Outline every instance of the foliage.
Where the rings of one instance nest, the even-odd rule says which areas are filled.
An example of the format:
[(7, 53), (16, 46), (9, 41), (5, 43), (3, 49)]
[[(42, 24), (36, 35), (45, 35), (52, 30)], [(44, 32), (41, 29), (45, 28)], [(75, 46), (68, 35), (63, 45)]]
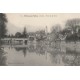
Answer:
[(5, 14), (1, 13), (0, 14), (0, 38), (3, 38), (6, 34), (7, 30), (6, 27), (7, 19)]
[(61, 26), (58, 24), (56, 25), (54, 25), (51, 29), (51, 35), (52, 41), (54, 41), (58, 39), (59, 39), (59, 35), (61, 30)]
[(79, 37), (80, 35), (80, 19), (74, 18), (76, 19), (71, 19), (67, 20), (65, 26), (66, 28), (65, 29), (61, 31), (61, 34), (65, 36), (66, 34), (66, 40), (69, 41), (76, 41), (80, 39)]
[(36, 32), (36, 36), (37, 40), (43, 40), (47, 37), (46, 36), (45, 30), (41, 30)]
[(22, 34), (23, 39), (24, 38), (27, 38), (28, 36), (26, 29), (26, 28), (25, 26)]
[(67, 29), (71, 29), (69, 30), (73, 31), (73, 34), (77, 33), (77, 29), (79, 29), (80, 27), (80, 19), (74, 18), (76, 19), (73, 19), (67, 20), (65, 27), (66, 25)]
[(15, 35), (15, 37), (19, 38), (23, 35), (19, 32), (17, 32)]

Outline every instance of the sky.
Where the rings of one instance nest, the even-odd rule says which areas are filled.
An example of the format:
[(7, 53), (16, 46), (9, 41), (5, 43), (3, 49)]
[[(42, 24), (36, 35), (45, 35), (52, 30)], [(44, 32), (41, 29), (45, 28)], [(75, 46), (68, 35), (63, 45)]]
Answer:
[(80, 14), (78, 13), (79, 14), (75, 13), (63, 13), (65, 14), (61, 13), (46, 13), (48, 14), (44, 13), (6, 13), (8, 21), (7, 25), (8, 33), (11, 34), (15, 34), (17, 32), (22, 32), (25, 26), (27, 30), (27, 32), (36, 31), (38, 30), (45, 29), (47, 25), (48, 31), (49, 33), (51, 31), (51, 27), (57, 24), (60, 24), (63, 29), (65, 26), (65, 24), (68, 19), (79, 18), (80, 18)]

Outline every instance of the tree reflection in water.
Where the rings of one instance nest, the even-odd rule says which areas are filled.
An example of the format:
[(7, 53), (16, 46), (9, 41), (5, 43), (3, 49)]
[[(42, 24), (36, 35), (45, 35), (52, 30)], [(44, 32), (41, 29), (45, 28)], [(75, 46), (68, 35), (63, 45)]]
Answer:
[(22, 51), (24, 56), (25, 58), (27, 53), (27, 48), (25, 47), (16, 47), (15, 50), (18, 51)]
[(73, 50), (69, 48), (66, 48), (66, 53), (63, 58), (63, 63), (64, 61), (65, 65), (72, 66), (80, 66), (80, 52), (75, 49)]
[(0, 47), (0, 66), (6, 66), (6, 62), (7, 58), (5, 54), (6, 54), (4, 50)]
[[(57, 65), (58, 66), (62, 65), (61, 66), (63, 65), (68, 66), (79, 66), (80, 64), (80, 50), (78, 47), (78, 51), (76, 47), (71, 47), (67, 46), (63, 47), (65, 46), (59, 44), (59, 46), (53, 47), (55, 46), (50, 46), (52, 47), (43, 44), (43, 42), (39, 42), (35, 45), (36, 44), (30, 44), (27, 46), (26, 47), (24, 46), (20, 47), (22, 46), (18, 47), (14, 47), (16, 51), (21, 51), (25, 58), (27, 55), (28, 54), (32, 54), (30, 55), (36, 54), (34, 55), (36, 60), (39, 60), (36, 58), (38, 54), (39, 59), (41, 57), (41, 59), (45, 60), (47, 63), (48, 61), (48, 64), (56, 66)], [(4, 50), (0, 49), (0, 65), (6, 65), (6, 57), (4, 53)], [(49, 55), (47, 57), (49, 58), (47, 60), (43, 59), (44, 57), (45, 59), (46, 53)], [(39, 56), (40, 54), (41, 56)]]
[(45, 46), (41, 45), (42, 44), (37, 44), (36, 47), (36, 53), (38, 54), (45, 55)]
[(33, 44), (31, 44), (26, 47), (16, 47), (15, 50), (18, 51), (22, 51), (24, 55), (25, 58), (26, 55), (28, 50), (29, 53), (35, 53), (41, 55), (39, 54), (44, 55), (45, 55), (45, 47), (41, 45), (43, 44), (37, 44), (36, 46)]
[(34, 53), (36, 49), (37, 48), (33, 45), (35, 44), (31, 44), (29, 45), (27, 50), (31, 53)]
[(62, 47), (59, 48), (61, 49), (56, 49), (54, 48), (49, 51), (48, 52), (52, 55), (50, 55), (52, 63), (56, 65), (60, 65), (71, 66), (80, 66), (80, 50), (76, 50), (78, 49), (75, 47), (66, 47), (68, 46), (64, 47), (64, 51)]
[(64, 52), (61, 52), (60, 49), (54, 49), (51, 51), (49, 51), (50, 55), (51, 61), (55, 66), (57, 65), (60, 66), (58, 65), (63, 65), (62, 58), (64, 54)]

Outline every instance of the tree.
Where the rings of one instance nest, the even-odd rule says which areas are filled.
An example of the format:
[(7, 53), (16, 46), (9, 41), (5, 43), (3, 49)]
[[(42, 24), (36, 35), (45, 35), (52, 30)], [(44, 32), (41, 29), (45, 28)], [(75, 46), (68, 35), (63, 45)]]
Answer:
[(22, 34), (23, 39), (24, 38), (28, 37), (27, 30), (26, 32), (26, 28), (25, 26)]
[(51, 37), (54, 42), (56, 40), (59, 39), (59, 35), (61, 30), (61, 26), (58, 24), (56, 25), (54, 25), (51, 29)]
[(45, 30), (40, 30), (36, 32), (36, 36), (37, 40), (42, 40), (46, 39), (46, 35)]
[(15, 35), (15, 37), (19, 38), (23, 35), (19, 32), (17, 32)]
[(77, 41), (79, 38), (80, 33), (79, 35), (80, 25), (80, 19), (78, 18), (74, 18), (76, 19), (71, 19), (67, 20), (66, 25), (65, 23), (66, 28), (65, 29), (63, 29), (67, 31), (65, 32), (67, 36), (66, 39), (66, 40)]
[(79, 28), (80, 28), (80, 19), (76, 18), (74, 19), (67, 20), (66, 25), (64, 26), (68, 27), (66, 28), (72, 31), (72, 35), (73, 34), (77, 33)]
[(3, 38), (5, 35), (7, 31), (6, 27), (7, 19), (5, 14), (1, 13), (0, 14), (0, 38)]

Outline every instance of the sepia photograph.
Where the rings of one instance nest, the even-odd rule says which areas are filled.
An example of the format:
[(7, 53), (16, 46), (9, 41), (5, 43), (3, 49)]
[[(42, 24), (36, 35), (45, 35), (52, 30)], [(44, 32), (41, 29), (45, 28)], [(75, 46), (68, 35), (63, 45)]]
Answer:
[(0, 13), (0, 66), (80, 66), (80, 14), (78, 13)]

